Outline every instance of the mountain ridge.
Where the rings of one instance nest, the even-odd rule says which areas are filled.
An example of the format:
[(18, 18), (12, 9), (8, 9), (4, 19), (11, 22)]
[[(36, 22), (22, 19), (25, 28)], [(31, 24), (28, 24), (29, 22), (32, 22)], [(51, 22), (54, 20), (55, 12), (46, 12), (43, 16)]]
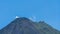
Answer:
[(0, 31), (0, 34), (60, 34), (60, 31), (57, 30), (53, 28), (49, 25), (44, 22), (45, 21), (39, 21), (41, 22), (36, 23), (29, 19), (25, 17), (20, 17), (22, 18), (17, 18), (14, 20), (9, 24)]

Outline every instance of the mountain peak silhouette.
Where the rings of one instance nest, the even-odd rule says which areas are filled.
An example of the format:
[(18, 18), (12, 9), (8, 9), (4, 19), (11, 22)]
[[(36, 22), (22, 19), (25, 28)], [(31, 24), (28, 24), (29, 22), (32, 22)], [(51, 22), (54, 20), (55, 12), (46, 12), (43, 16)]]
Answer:
[(14, 20), (9, 24), (0, 31), (0, 34), (60, 34), (60, 32), (57, 30), (53, 28), (49, 25), (44, 22), (43, 24), (43, 21), (41, 21), (38, 23), (36, 23), (25, 17), (19, 17), (21, 18), (17, 18)]

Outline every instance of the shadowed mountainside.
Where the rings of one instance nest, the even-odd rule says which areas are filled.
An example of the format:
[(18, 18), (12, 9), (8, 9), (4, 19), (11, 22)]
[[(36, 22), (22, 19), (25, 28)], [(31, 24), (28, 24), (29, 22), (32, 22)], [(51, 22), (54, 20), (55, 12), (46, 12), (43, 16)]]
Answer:
[(53, 28), (49, 25), (47, 24), (43, 21), (37, 22), (39, 23), (35, 22), (34, 22), (27, 18), (23, 17), (19, 18), (17, 18), (14, 20), (9, 24), (7, 26), (0, 30), (0, 34), (60, 34), (60, 31), (57, 30)]

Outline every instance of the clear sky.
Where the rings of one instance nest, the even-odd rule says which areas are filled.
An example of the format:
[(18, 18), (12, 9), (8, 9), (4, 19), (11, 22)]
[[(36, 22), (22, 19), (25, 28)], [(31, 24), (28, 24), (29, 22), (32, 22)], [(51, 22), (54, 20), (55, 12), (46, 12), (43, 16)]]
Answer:
[(25, 17), (30, 18), (35, 17), (36, 19), (34, 20), (38, 21), (43, 20), (48, 24), (55, 28), (55, 29), (60, 30), (60, 17), (59, 19), (60, 15), (60, 0), (0, 0), (0, 29), (1, 29), (7, 25), (13, 20), (15, 19), (15, 16)]

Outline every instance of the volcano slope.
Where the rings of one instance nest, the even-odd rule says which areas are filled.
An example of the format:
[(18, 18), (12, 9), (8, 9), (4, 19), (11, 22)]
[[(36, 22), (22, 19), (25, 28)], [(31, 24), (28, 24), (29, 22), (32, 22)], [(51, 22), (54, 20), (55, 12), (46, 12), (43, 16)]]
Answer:
[(60, 34), (60, 31), (57, 30), (52, 27), (44, 22), (44, 21), (37, 22), (33, 22), (33, 21), (27, 18), (23, 17), (19, 18), (17, 18), (14, 20), (9, 24), (7, 26), (0, 30), (0, 34)]

